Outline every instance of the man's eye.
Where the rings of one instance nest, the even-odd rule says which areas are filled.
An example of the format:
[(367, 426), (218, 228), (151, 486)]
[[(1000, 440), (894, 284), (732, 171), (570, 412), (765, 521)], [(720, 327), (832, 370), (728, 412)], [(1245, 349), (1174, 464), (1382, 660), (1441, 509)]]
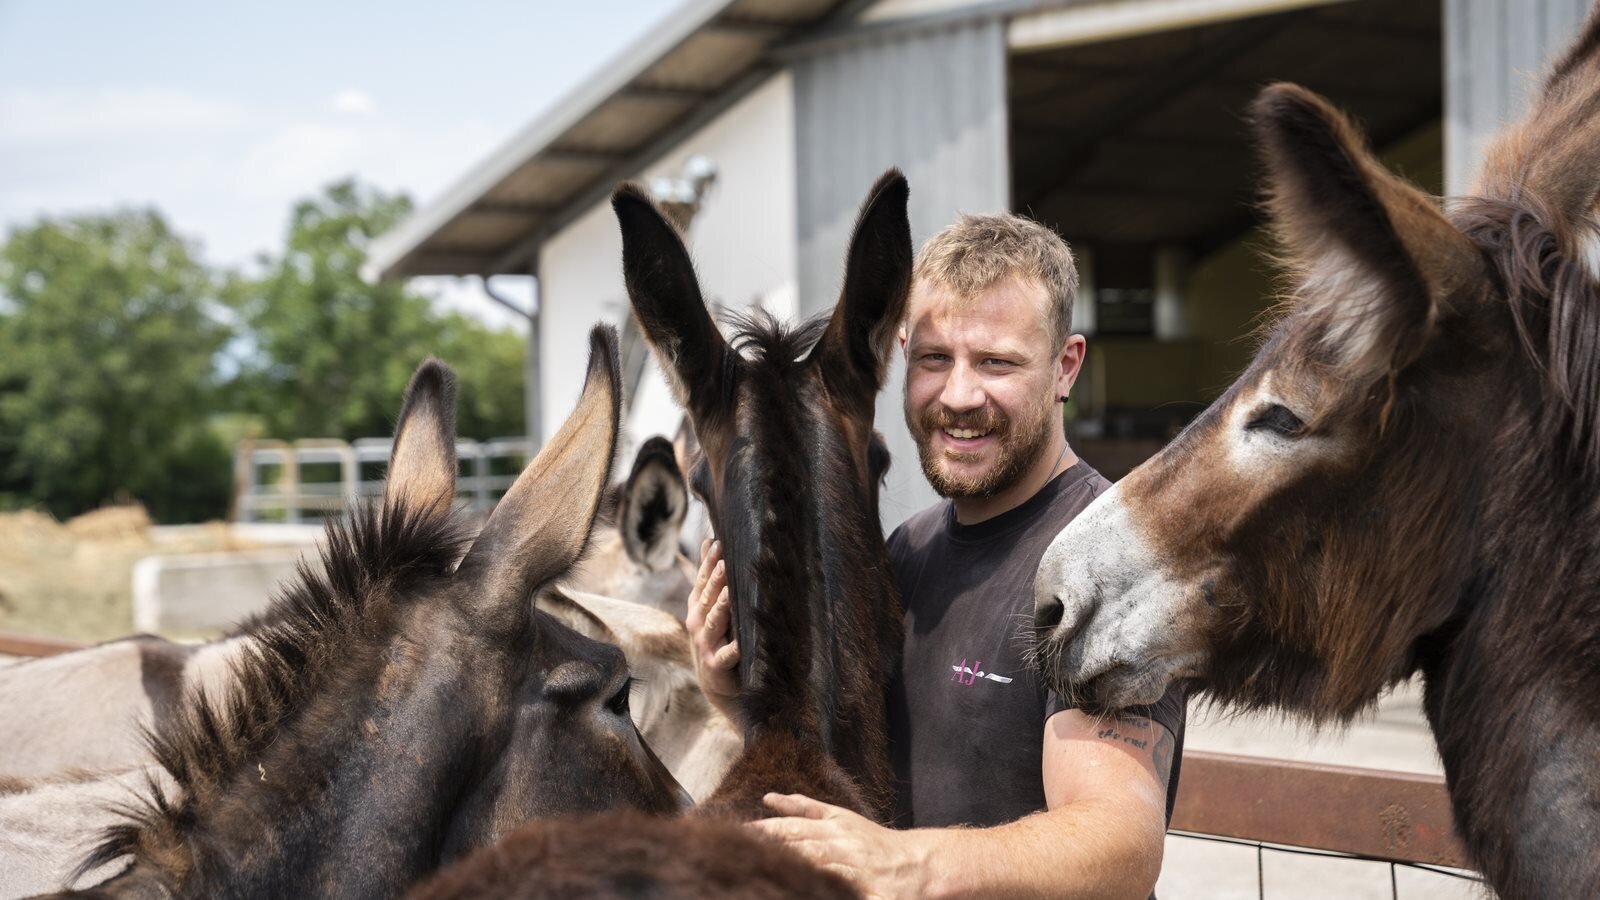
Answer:
[(1279, 404), (1271, 404), (1255, 414), (1245, 426), (1247, 431), (1268, 430), (1285, 437), (1298, 436), (1304, 427), (1304, 422), (1287, 408)]

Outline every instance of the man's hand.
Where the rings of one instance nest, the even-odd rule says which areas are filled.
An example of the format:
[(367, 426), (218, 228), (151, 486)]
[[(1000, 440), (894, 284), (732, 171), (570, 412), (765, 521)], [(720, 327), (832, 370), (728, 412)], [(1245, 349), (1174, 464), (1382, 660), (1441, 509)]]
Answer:
[(928, 869), (918, 831), (893, 831), (851, 811), (799, 795), (766, 794), (764, 803), (784, 817), (753, 821), (748, 825), (787, 845), (820, 866), (847, 878), (866, 898), (918, 898), (928, 893), (925, 878)]
[(686, 623), (699, 684), (708, 701), (732, 721), (739, 722), (737, 699), (739, 692), (737, 669), (740, 649), (729, 633), (731, 617), (724, 561), (720, 557), (720, 542), (707, 539), (701, 545), (701, 560), (695, 584), (688, 598)]

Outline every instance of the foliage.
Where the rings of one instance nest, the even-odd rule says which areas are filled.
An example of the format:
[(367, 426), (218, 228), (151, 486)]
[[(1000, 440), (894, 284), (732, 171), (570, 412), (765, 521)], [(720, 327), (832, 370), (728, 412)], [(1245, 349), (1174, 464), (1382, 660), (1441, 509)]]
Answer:
[(492, 330), (462, 314), (437, 312), (431, 299), (399, 283), (368, 284), (360, 275), (370, 240), (409, 213), (410, 201), (343, 181), (294, 206), (283, 254), (262, 258), (259, 274), (212, 274), (158, 213), (142, 209), (44, 220), (12, 232), (0, 248), (0, 510), (37, 505), (63, 519), (112, 502), (139, 499), (158, 522), (193, 521), (225, 515), (231, 484), (230, 444), (245, 434), (288, 439), (311, 437), (353, 438), (389, 435), (408, 376), (426, 356), (438, 356), (456, 367), (459, 377), (459, 433), (476, 439), (522, 433), (523, 339), (516, 333)]
[(129, 211), (43, 220), (13, 231), (0, 249), (0, 506), (42, 505), (61, 518), (129, 497), (143, 499), (158, 521), (191, 520), (223, 514), (230, 484), (228, 451), (207, 429), (203, 412), (212, 407), (216, 394), (213, 360), (230, 336), (213, 301), (213, 280), (192, 249), (155, 211)]
[(252, 343), (238, 363), (237, 406), (259, 416), (266, 436), (283, 438), (330, 437), (349, 439), (390, 434), (398, 401), (412, 371), (426, 356), (437, 356), (457, 367), (461, 402), (458, 430), (463, 436), (482, 438), (522, 433), (522, 339), (514, 333), (491, 330), (461, 315), (436, 312), (430, 299), (399, 283), (370, 284), (360, 276), (370, 240), (398, 222), (410, 209), (409, 201), (345, 181), (329, 186), (320, 197), (303, 201), (294, 207), (284, 255), (263, 260), (265, 274), (256, 279), (232, 278), (226, 295), (239, 312)]

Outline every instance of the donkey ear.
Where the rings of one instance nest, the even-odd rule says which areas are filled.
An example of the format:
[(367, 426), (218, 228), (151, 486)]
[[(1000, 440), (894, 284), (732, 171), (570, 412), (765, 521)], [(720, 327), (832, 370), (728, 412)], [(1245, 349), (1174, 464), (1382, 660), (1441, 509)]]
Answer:
[(1294, 85), (1278, 84), (1265, 89), (1252, 108), (1271, 179), (1270, 211), (1280, 236), (1301, 270), (1303, 295), (1330, 319), (1327, 342), (1355, 377), (1379, 377), (1405, 368), (1422, 353), (1452, 295), (1483, 278), (1483, 262), (1471, 243), (1445, 218), (1431, 198), (1385, 170), (1368, 149), (1356, 128), (1321, 97)]
[(811, 356), (819, 362), (822, 375), (837, 389), (871, 398), (882, 388), (895, 332), (904, 314), (911, 279), (912, 249), (907, 207), (909, 188), (904, 175), (892, 168), (877, 180), (859, 214), (849, 245), (842, 294), (828, 325)]
[(608, 325), (591, 330), (589, 368), (582, 393), (574, 411), (498, 503), (460, 566), (459, 573), (474, 582), (486, 611), (522, 608), (535, 588), (564, 573), (579, 559), (586, 545), (609, 478), (620, 420), (620, 384), (616, 331)]
[(691, 259), (676, 228), (639, 187), (629, 184), (616, 190), (612, 203), (622, 234), (624, 280), (637, 322), (655, 351), (681, 405), (695, 413), (689, 402), (694, 399), (719, 396), (710, 386), (719, 378), (727, 346), (706, 308)]
[(384, 509), (406, 508), (438, 514), (449, 513), (455, 494), (457, 467), (455, 424), (455, 378), (451, 368), (431, 357), (417, 369), (408, 385), (397, 425), (385, 484)]
[(1585, 246), (1567, 248), (1569, 252), (1587, 250), (1594, 240), (1589, 222), (1600, 193), (1600, 6), (1590, 12), (1580, 35), (1552, 70), (1522, 123), (1502, 133), (1484, 152), (1484, 168), (1472, 193), (1490, 197), (1521, 200), (1528, 192), (1539, 198), (1547, 211), (1563, 220), (1546, 224), (1585, 242)]
[(650, 438), (638, 451), (632, 470), (624, 487), (617, 520), (624, 548), (629, 558), (653, 572), (665, 571), (676, 558), (679, 538), (687, 510), (687, 489), (671, 443), (659, 435)]

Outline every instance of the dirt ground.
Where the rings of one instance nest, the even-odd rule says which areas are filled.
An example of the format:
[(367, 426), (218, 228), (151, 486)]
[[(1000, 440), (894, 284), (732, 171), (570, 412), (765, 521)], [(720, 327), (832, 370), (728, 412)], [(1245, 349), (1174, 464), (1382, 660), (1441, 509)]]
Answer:
[(221, 522), (175, 529), (156, 529), (140, 505), (104, 508), (61, 523), (37, 510), (0, 515), (0, 630), (95, 641), (125, 636), (133, 630), (131, 575), (135, 562), (150, 555), (241, 549), (256, 546), (240, 540)]

